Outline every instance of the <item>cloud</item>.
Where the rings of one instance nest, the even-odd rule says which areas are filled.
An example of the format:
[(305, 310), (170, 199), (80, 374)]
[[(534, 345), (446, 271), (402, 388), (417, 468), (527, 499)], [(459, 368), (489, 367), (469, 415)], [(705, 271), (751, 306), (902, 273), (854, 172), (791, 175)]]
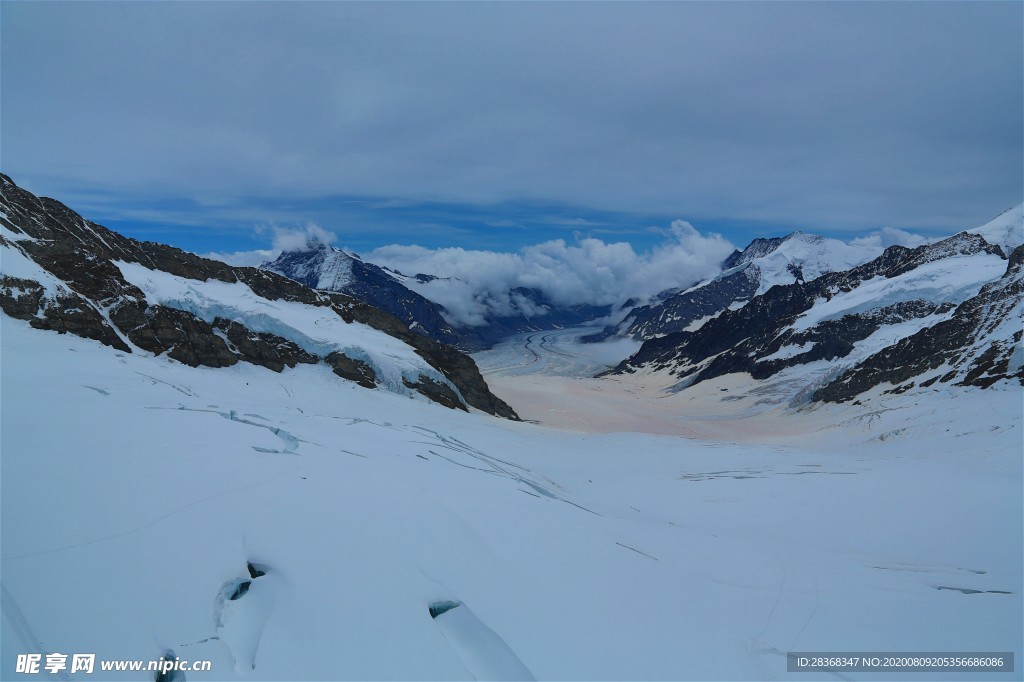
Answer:
[(895, 245), (910, 247), (916, 247), (928, 241), (925, 237), (900, 229), (890, 227), (886, 227), (862, 237), (856, 238), (850, 241), (850, 245), (885, 248)]
[(320, 245), (329, 245), (337, 239), (336, 234), (325, 229), (314, 223), (308, 223), (304, 226), (299, 228), (288, 228), (276, 226), (272, 226), (273, 242), (272, 250), (277, 253), (299, 251)]
[(300, 227), (284, 227), (276, 225), (260, 225), (255, 230), (256, 236), (264, 236), (269, 233), (272, 240), (271, 248), (229, 252), (211, 252), (199, 255), (236, 266), (250, 266), (257, 267), (268, 261), (276, 259), (281, 253), (305, 250), (320, 245), (329, 245), (337, 240), (336, 234), (323, 228), (315, 223), (309, 222)]
[(514, 253), (449, 248), (429, 249), (418, 246), (388, 245), (364, 255), (366, 260), (411, 275), (423, 273), (443, 278), (414, 285), (421, 294), (445, 306), (455, 322), (471, 325), (484, 325), (488, 317), (513, 315), (542, 316), (548, 312), (514, 290), (518, 288), (537, 289), (555, 306), (590, 305), (620, 305), (630, 299), (646, 300), (665, 290), (685, 287), (720, 271), (721, 263), (734, 249), (734, 245), (718, 234), (703, 235), (685, 220), (672, 222), (664, 242), (645, 252), (638, 253), (626, 242), (607, 243), (592, 237), (578, 235), (572, 244), (561, 238), (525, 247)]
[(280, 252), (269, 250), (252, 250), (250, 251), (224, 252), (211, 252), (200, 254), (202, 257), (223, 262), (235, 266), (243, 266), (258, 267), (264, 263), (277, 257)]
[(954, 229), (982, 223), (1003, 207), (1019, 203), (1024, 184), (1022, 3), (3, 3), (2, 41), (4, 129), (4, 171), (58, 198), (87, 188), (108, 190), (110, 207), (126, 197), (215, 197), (220, 204), (244, 208), (253, 197), (291, 200), (339, 195), (477, 204), (530, 201), (608, 211), (783, 224), (806, 230), (872, 230), (879, 227)]

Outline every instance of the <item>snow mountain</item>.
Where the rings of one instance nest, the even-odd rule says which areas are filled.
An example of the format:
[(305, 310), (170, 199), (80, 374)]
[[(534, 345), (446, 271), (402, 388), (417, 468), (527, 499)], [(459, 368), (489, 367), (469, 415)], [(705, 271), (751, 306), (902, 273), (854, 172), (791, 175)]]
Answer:
[(484, 347), (485, 343), (475, 334), (473, 329), (457, 328), (445, 320), (443, 307), (421, 295), (404, 284), (400, 276), (376, 265), (364, 261), (357, 255), (313, 240), (305, 249), (281, 253), (275, 260), (264, 263), (261, 268), (287, 277), (313, 289), (342, 293), (388, 313), (399, 319), (413, 332), (439, 342), (455, 346), (463, 350), (474, 350)]
[[(649, 339), (640, 349), (611, 373), (661, 373), (673, 378), (676, 391), (731, 374), (749, 375), (755, 382), (746, 388), (769, 402), (848, 401), (879, 385), (892, 394), (942, 383), (986, 387), (1003, 380), (1024, 383), (1024, 364), (1020, 348), (1024, 317), (1022, 313), (1021, 268), (1022, 248), (1018, 243), (1010, 254), (973, 231), (914, 248), (891, 246), (876, 258), (856, 267), (828, 271), (836, 262), (801, 263), (796, 281), (764, 288), (764, 279), (744, 306), (725, 309), (696, 328)], [(764, 256), (760, 253), (749, 259), (736, 258), (738, 268), (753, 269)], [(760, 252), (778, 253), (777, 244), (756, 244)]]
[(633, 308), (620, 323), (586, 339), (590, 341), (601, 341), (613, 336), (627, 337), (640, 341), (694, 328), (726, 310), (742, 306), (753, 296), (762, 294), (775, 285), (812, 280), (826, 273), (846, 270), (878, 256), (882, 249), (848, 244), (839, 240), (799, 232), (780, 238), (756, 238), (742, 251), (734, 251), (722, 264), (723, 271), (715, 277), (678, 292), (667, 292), (655, 303)]
[(448, 279), (437, 275), (422, 273), (410, 276), (364, 261), (357, 255), (315, 241), (302, 250), (282, 253), (276, 260), (262, 264), (262, 268), (283, 275), (314, 289), (341, 292), (398, 317), (414, 332), (468, 351), (483, 350), (506, 338), (520, 333), (576, 326), (608, 315), (611, 307), (588, 305), (562, 306), (556, 304), (540, 289), (516, 286), (505, 293), (506, 300), (500, 308), (516, 311), (505, 315), (489, 314), (481, 325), (459, 324), (442, 305), (430, 299), (432, 281)]
[(278, 371), (301, 364), (326, 365), (335, 375), (369, 389), (380, 388), (411, 396), (417, 395), (449, 407), (466, 410), (471, 407), (504, 417), (516, 418), (513, 410), (490, 392), (472, 359), (453, 348), (413, 333), (395, 317), (345, 295), (314, 290), (267, 270), (231, 266), (160, 244), (131, 240), (85, 219), (56, 200), (37, 197), (18, 187), (9, 177), (0, 174), (0, 246), (3, 250), (0, 277), (0, 308), (11, 317), (28, 321), (33, 327), (90, 338), (121, 352), (160, 355), (193, 367), (228, 367), (242, 361)]

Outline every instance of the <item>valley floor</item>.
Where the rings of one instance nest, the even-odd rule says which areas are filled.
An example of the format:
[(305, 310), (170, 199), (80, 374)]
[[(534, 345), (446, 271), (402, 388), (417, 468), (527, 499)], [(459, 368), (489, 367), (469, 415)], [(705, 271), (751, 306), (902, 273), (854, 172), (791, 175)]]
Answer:
[[(1022, 652), (1022, 436), (1020, 387), (941, 392), (917, 403), (903, 395), (871, 402), (874, 407), (832, 406), (801, 412), (749, 400), (710, 402), (692, 391), (666, 396), (643, 379), (580, 380), (581, 368), (611, 363), (610, 358), (561, 356), (572, 339), (547, 338), (535, 362), (525, 347), (476, 356), (496, 392), (536, 425), (456, 412), (425, 401), (357, 387), (317, 365), (276, 373), (250, 365), (194, 370), (163, 358), (118, 353), (87, 340), (30, 329), (22, 321), (2, 319), (2, 677), (15, 680), (16, 653), (96, 653), (98, 659), (154, 659), (169, 648), (183, 659), (212, 661), (211, 673), (188, 672), (188, 679), (420, 679), (685, 680), (836, 679), (828, 674), (786, 673), (787, 651), (1012, 651), (1016, 673), (941, 675), (942, 679), (1020, 679)], [(722, 384), (703, 389), (717, 397), (741, 388)], [(67, 679), (101, 679), (117, 675), (76, 673)], [(545, 375), (530, 375), (528, 366), (544, 361)], [(848, 673), (842, 679), (881, 679), (880, 675)], [(933, 674), (903, 674), (898, 680), (933, 679)], [(459, 604), (432, 619), (432, 607)], [(248, 563), (266, 573), (253, 579)]]

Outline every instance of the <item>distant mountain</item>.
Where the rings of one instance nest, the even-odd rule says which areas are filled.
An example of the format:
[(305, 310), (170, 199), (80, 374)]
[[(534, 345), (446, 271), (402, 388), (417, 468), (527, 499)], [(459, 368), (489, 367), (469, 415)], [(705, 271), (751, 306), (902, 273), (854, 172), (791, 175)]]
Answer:
[(584, 340), (599, 341), (615, 335), (644, 340), (699, 327), (703, 323), (726, 310), (742, 306), (755, 295), (764, 293), (773, 286), (811, 280), (827, 273), (845, 270), (878, 256), (882, 249), (850, 245), (842, 241), (799, 232), (780, 238), (756, 238), (742, 251), (736, 250), (724, 261), (722, 273), (682, 291), (666, 294), (659, 302), (633, 308), (620, 324)]
[(380, 309), (400, 319), (413, 333), (466, 350), (485, 348), (486, 344), (471, 328), (456, 328), (445, 319), (443, 307), (405, 286), (397, 275), (378, 266), (364, 261), (357, 255), (314, 241), (306, 249), (282, 253), (274, 260), (263, 264), (261, 268), (277, 273), (317, 290), (340, 292)]
[[(1024, 361), (1019, 350), (1022, 335), (1021, 228), (1018, 210), (983, 232), (1003, 237), (997, 246), (974, 230), (913, 249), (894, 245), (870, 261), (850, 268), (842, 267), (861, 257), (856, 251), (824, 247), (824, 240), (800, 236), (798, 249), (784, 250), (786, 241), (759, 240), (729, 262), (735, 268), (758, 269), (757, 288), (751, 276), (744, 293), (751, 297), (742, 307), (725, 308), (698, 327), (650, 339), (612, 373), (657, 373), (673, 378), (676, 391), (728, 374), (745, 373), (762, 384), (759, 390), (768, 402), (848, 401), (879, 385), (893, 393), (940, 382), (985, 387), (1004, 379), (1024, 382)], [(777, 282), (781, 264), (795, 265), (790, 283)], [(734, 277), (736, 272), (726, 271), (715, 283)]]
[(611, 307), (587, 305), (561, 306), (555, 303), (539, 289), (519, 287), (508, 290), (510, 315), (488, 315), (482, 325), (458, 324), (444, 306), (429, 299), (430, 283), (447, 278), (421, 273), (410, 276), (366, 262), (357, 255), (318, 243), (312, 243), (305, 250), (283, 253), (276, 259), (260, 266), (315, 289), (340, 292), (386, 311), (402, 320), (413, 332), (470, 351), (485, 349), (506, 338), (520, 333), (577, 326), (609, 315)]
[(512, 308), (520, 312), (510, 315), (491, 315), (486, 318), (486, 325), (478, 328), (478, 333), (491, 345), (516, 334), (580, 326), (609, 315), (612, 307), (584, 304), (565, 306), (556, 304), (542, 290), (525, 287), (516, 287), (509, 290), (508, 295), (513, 304)]
[[(466, 410), (470, 406), (498, 416), (517, 418), (513, 410), (489, 391), (473, 360), (453, 348), (411, 332), (394, 316), (342, 294), (319, 292), (275, 273), (254, 268), (233, 267), (161, 244), (131, 240), (89, 221), (54, 199), (39, 198), (18, 187), (9, 177), (0, 174), (0, 307), (7, 316), (25, 321), (34, 328), (90, 338), (122, 352), (160, 354), (189, 366), (227, 367), (243, 361), (278, 372), (301, 365), (323, 365), (342, 378), (368, 388), (380, 388), (407, 395), (418, 394), (447, 407)], [(341, 266), (333, 273), (342, 278)]]

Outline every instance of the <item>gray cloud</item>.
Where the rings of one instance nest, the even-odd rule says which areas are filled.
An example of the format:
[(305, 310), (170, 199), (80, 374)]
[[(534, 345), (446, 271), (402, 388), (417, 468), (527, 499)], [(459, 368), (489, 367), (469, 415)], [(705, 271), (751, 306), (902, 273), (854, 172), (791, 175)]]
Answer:
[(109, 197), (184, 196), (213, 205), (238, 205), (254, 194), (293, 198), (344, 194), (462, 202), (545, 201), (609, 210), (780, 223), (817, 231), (920, 227), (958, 229), (983, 222), (1022, 198), (1024, 5), (1009, 3), (2, 3), (3, 165), (17, 180), (55, 195), (101, 189)]

